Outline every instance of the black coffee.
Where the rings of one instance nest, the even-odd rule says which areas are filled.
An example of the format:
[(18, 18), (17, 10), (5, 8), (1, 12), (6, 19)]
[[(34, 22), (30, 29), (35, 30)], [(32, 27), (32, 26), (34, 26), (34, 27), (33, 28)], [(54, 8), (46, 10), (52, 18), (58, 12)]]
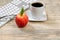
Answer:
[(37, 7), (42, 7), (43, 5), (44, 4), (40, 3), (36, 2), (38, 3), (32, 3), (32, 6)]

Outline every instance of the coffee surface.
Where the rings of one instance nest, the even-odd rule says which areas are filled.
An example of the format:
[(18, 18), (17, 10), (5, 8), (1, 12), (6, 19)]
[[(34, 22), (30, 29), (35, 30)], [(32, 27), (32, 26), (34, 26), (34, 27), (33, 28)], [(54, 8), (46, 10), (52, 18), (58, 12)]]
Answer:
[(43, 5), (44, 4), (40, 3), (36, 2), (38, 3), (32, 3), (32, 6), (37, 7), (42, 7)]

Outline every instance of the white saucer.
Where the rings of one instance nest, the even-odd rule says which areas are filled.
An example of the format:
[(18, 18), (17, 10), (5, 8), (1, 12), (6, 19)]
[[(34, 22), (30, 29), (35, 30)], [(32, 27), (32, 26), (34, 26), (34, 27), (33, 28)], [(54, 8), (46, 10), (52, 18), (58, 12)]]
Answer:
[(47, 16), (46, 12), (43, 12), (43, 14), (41, 18), (39, 20), (35, 19), (32, 18), (31, 12), (32, 11), (28, 10), (26, 12), (28, 16), (30, 22), (31, 21), (46, 21), (47, 20)]

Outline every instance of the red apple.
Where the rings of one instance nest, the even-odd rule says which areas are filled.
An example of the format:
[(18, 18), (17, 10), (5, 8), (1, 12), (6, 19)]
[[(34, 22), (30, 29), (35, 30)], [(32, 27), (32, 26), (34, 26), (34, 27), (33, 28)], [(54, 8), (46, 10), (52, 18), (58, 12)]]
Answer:
[(24, 9), (25, 8), (22, 8), (20, 13), (18, 14), (17, 15), (15, 19), (15, 21), (18, 27), (21, 28), (25, 27), (27, 25), (28, 21), (28, 16), (25, 14)]

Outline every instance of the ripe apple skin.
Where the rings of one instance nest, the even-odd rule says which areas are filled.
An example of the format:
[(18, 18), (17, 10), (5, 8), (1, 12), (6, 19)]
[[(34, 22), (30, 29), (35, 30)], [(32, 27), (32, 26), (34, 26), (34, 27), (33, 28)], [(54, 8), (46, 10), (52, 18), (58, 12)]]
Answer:
[(28, 16), (24, 13), (22, 16), (19, 14), (18, 13), (15, 19), (15, 21), (17, 25), (19, 28), (23, 28), (27, 25), (28, 21)]

